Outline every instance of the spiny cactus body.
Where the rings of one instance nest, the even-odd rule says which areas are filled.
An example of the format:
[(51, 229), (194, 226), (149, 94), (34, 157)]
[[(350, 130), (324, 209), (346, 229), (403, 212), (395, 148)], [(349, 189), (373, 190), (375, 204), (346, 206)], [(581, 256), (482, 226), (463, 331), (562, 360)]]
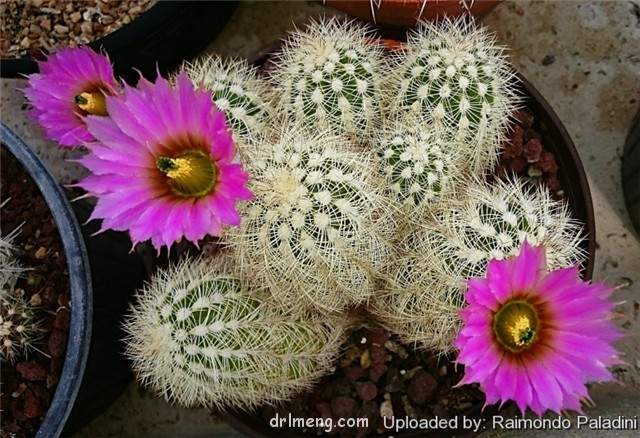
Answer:
[(452, 341), (457, 334), (460, 324), (458, 313), (463, 304), (462, 289), (448, 286), (442, 279), (438, 271), (432, 269), (430, 258), (418, 252), (410, 252), (390, 263), (386, 268), (380, 289), (370, 301), (370, 310), (382, 326), (391, 332), (397, 334), (406, 344), (414, 344), (422, 348), (442, 354), (453, 351)]
[(484, 275), (488, 261), (493, 258), (500, 260), (517, 255), (525, 239), (532, 245), (544, 244), (546, 251), (548, 269), (554, 269), (582, 264), (586, 252), (579, 246), (584, 237), (581, 226), (571, 216), (566, 203), (551, 199), (547, 188), (543, 186), (534, 187), (518, 179), (506, 181), (497, 181), (491, 184), (475, 180), (464, 189), (466, 196), (437, 217), (430, 225), (418, 232), (412, 242), (423, 255), (432, 257), (434, 266), (439, 264), (451, 283), (459, 285), (467, 279)]
[(337, 356), (345, 327), (343, 322), (326, 320), (322, 322), (305, 313), (294, 314), (283, 307), (274, 306), (274, 301), (247, 289), (227, 265), (200, 259), (186, 260), (166, 271), (158, 273), (138, 296), (139, 303), (133, 308), (124, 325), (128, 335), (126, 352), (140, 381), (163, 394), (166, 399), (187, 407), (196, 405), (246, 408), (287, 399), (296, 393), (307, 388), (318, 378), (328, 371), (333, 359)]
[(389, 82), (389, 94), (392, 98), (390, 112), (410, 112), (420, 116), (426, 121), (451, 132), (458, 138), (465, 141), (471, 171), (480, 172), (488, 170), (497, 159), (503, 134), (518, 101), (515, 91), (515, 78), (503, 55), (504, 49), (496, 45), (493, 36), (483, 28), (462, 19), (447, 19), (437, 22), (421, 23), (417, 29), (409, 33), (405, 51), (398, 55)]
[(21, 298), (14, 296), (12, 291), (3, 289), (0, 295), (0, 356), (3, 362), (8, 361), (12, 363), (18, 358), (26, 354), (39, 337), (38, 325), (38, 321), (31, 306)]
[(382, 193), (383, 187), (377, 177), (372, 155), (356, 153), (338, 137), (323, 133), (311, 137), (299, 128), (286, 129), (277, 144), (266, 144), (258, 148), (266, 153), (251, 170), (253, 176), (250, 187), (255, 197), (254, 201), (247, 203), (242, 211), (243, 221), (240, 229), (228, 231), (229, 240), (236, 249), (245, 274), (266, 285), (278, 300), (289, 305), (302, 305), (334, 311), (340, 311), (351, 305), (365, 301), (373, 291), (372, 273), (380, 267), (389, 253), (387, 239), (394, 229), (390, 210)]
[(393, 199), (400, 204), (410, 220), (420, 222), (423, 215), (455, 196), (455, 188), (457, 180), (461, 179), (455, 163), (458, 146), (457, 140), (447, 137), (430, 126), (413, 119), (399, 119), (387, 122), (375, 141), (376, 152), (380, 159), (386, 185), (390, 189)]
[(383, 51), (380, 45), (367, 39), (371, 31), (363, 25), (334, 18), (311, 23), (308, 28), (292, 34), (276, 60), (277, 66), (272, 75), (279, 93), (281, 109), (296, 121), (312, 129), (329, 130), (336, 134), (345, 134), (361, 140), (368, 138), (380, 117), (381, 81), (386, 74)]
[(250, 67), (245, 60), (233, 59), (223, 59), (215, 54), (183, 64), (183, 69), (191, 80), (197, 85), (211, 92), (214, 104), (225, 113), (234, 137), (240, 148), (239, 152), (243, 153), (242, 147), (249, 143), (251, 138), (257, 136), (268, 135), (272, 128), (273, 114), (272, 105), (270, 101), (270, 91), (264, 80), (257, 75), (255, 68)]
[(13, 241), (19, 229), (6, 235), (0, 235), (0, 290), (3, 294), (7, 291), (11, 291), (15, 287), (15, 283), (25, 270), (18, 262), (14, 254), (15, 248), (13, 244)]

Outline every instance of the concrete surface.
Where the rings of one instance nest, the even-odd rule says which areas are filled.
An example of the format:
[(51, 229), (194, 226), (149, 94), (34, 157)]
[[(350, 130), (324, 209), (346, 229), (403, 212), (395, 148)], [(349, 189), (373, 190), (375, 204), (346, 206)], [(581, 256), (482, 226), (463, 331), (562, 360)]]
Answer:
[[(511, 62), (549, 101), (573, 138), (587, 172), (595, 208), (598, 247), (594, 279), (618, 286), (614, 298), (622, 303), (617, 308), (620, 324), (628, 335), (617, 345), (625, 354), (626, 365), (615, 367), (616, 383), (593, 386), (590, 392), (598, 407), (584, 409), (590, 419), (640, 416), (640, 240), (632, 228), (623, 203), (620, 179), (620, 163), (622, 147), (633, 116), (640, 105), (640, 2), (635, 1), (557, 1), (553, 2), (505, 1), (483, 21), (497, 33), (500, 42), (510, 47)], [(203, 409), (187, 410), (173, 407), (134, 384), (107, 411), (76, 434), (72, 438), (137, 437), (228, 437), (244, 437)], [(303, 2), (257, 2), (242, 2), (226, 29), (207, 50), (227, 56), (248, 56), (282, 35), (294, 23), (302, 23), (306, 17), (328, 12), (320, 4)], [(1, 102), (0, 118), (26, 140), (53, 168), (61, 182), (67, 183), (81, 176), (76, 165), (64, 161), (78, 152), (59, 150), (55, 144), (43, 140), (39, 130), (25, 115), (22, 95), (15, 90), (25, 85), (23, 80), (1, 80), (0, 85)], [(588, 431), (574, 427), (568, 431), (542, 430), (504, 430), (485, 432), (485, 436), (579, 436), (596, 433), (611, 436), (637, 436), (638, 430)], [(577, 425), (574, 414), (571, 423)]]

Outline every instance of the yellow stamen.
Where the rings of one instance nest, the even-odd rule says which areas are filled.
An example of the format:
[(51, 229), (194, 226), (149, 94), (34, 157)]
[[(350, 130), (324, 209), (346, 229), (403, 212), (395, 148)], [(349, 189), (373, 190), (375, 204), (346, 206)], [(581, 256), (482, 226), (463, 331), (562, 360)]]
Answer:
[(206, 195), (212, 191), (215, 185), (217, 178), (217, 168), (210, 158), (202, 152), (198, 151), (188, 151), (178, 155), (174, 158), (166, 157), (160, 157), (156, 162), (157, 168), (167, 176), (169, 184), (176, 195), (183, 197), (198, 197)]
[(499, 343), (508, 350), (513, 353), (519, 353), (525, 350), (535, 343), (537, 339), (540, 325), (536, 309), (530, 304), (522, 300), (514, 300), (501, 307), (496, 313), (493, 318), (493, 331)]
[(75, 96), (74, 103), (81, 109), (91, 115), (106, 116), (108, 115), (106, 107), (106, 102), (103, 93), (99, 92), (84, 92), (80, 94)]

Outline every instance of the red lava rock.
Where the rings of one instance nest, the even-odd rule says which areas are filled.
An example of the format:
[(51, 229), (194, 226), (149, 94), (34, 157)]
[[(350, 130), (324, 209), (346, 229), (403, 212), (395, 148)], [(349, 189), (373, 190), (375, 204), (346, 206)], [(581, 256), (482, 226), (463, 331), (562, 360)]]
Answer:
[(323, 398), (327, 399), (331, 399), (338, 396), (350, 395), (352, 388), (351, 384), (348, 379), (342, 377), (327, 384), (322, 393)]
[(507, 159), (516, 157), (522, 154), (523, 146), (523, 140), (524, 130), (521, 126), (515, 125), (512, 132), (510, 134), (509, 139), (505, 144), (503, 150), (503, 157)]
[(373, 401), (365, 401), (362, 405), (358, 410), (356, 414), (356, 418), (366, 418), (368, 421), (368, 427), (359, 427), (355, 435), (356, 438), (363, 438), (367, 436), (371, 431), (375, 430), (376, 426), (379, 416), (379, 409), (377, 403)]
[(526, 129), (532, 127), (535, 120), (533, 115), (529, 112), (523, 109), (521, 109), (516, 111), (515, 115), (515, 119), (520, 123), (520, 125)]
[(518, 156), (511, 160), (510, 159), (510, 164), (512, 171), (516, 173), (520, 173), (524, 171), (527, 167), (527, 162), (524, 157), (520, 156)]
[(558, 172), (559, 168), (552, 153), (548, 152), (543, 152), (536, 166), (543, 172), (554, 174)]
[(392, 368), (388, 370), (386, 377), (386, 382), (385, 389), (388, 393), (392, 393), (397, 392), (402, 390), (404, 386), (404, 378), (396, 368)]
[(27, 418), (36, 418), (42, 415), (42, 408), (39, 400), (29, 391), (26, 395), (24, 407), (24, 413)]
[(331, 404), (331, 410), (335, 417), (340, 418), (354, 418), (358, 408), (358, 403), (353, 398), (344, 396), (340, 396), (332, 399)]
[(331, 406), (328, 402), (320, 402), (315, 404), (315, 406), (319, 414), (321, 415), (323, 419), (331, 418), (332, 417)]
[(415, 372), (408, 385), (407, 390), (407, 394), (411, 401), (420, 406), (424, 405), (434, 397), (438, 384), (435, 378), (430, 373), (423, 369), (420, 369)]
[(383, 363), (374, 363), (369, 369), (369, 376), (370, 380), (377, 383), (380, 379), (386, 372), (387, 370), (387, 366)]
[(59, 382), (59, 376), (51, 374), (49, 374), (46, 379), (46, 387), (49, 388), (55, 388)]
[(371, 361), (372, 364), (379, 364), (385, 362), (385, 356), (388, 352), (386, 348), (380, 345), (372, 344), (369, 349)]
[(538, 162), (540, 158), (543, 150), (542, 144), (539, 139), (533, 138), (527, 142), (524, 146), (524, 151), (523, 151), (528, 163), (533, 163)]
[(536, 130), (532, 127), (526, 129), (524, 133), (523, 140), (525, 144), (529, 141), (533, 139), (536, 139), (541, 140), (542, 138), (541, 134)]
[(361, 400), (366, 401), (374, 400), (377, 396), (378, 392), (377, 387), (373, 382), (356, 382), (356, 391)]
[(555, 192), (559, 191), (561, 188), (560, 182), (557, 177), (558, 176), (552, 175), (546, 180), (546, 184), (547, 184), (549, 188)]
[(503, 180), (508, 176), (508, 171), (507, 166), (503, 163), (509, 160), (503, 160), (504, 162), (499, 163), (494, 171), (496, 179)]
[(54, 330), (51, 334), (48, 344), (48, 348), (51, 355), (55, 358), (62, 358), (65, 354), (68, 336), (68, 333), (58, 330)]
[(369, 343), (376, 346), (383, 346), (389, 339), (389, 333), (385, 331), (381, 330), (373, 330), (369, 332), (367, 338)]
[(366, 370), (359, 366), (350, 366), (346, 368), (344, 368), (344, 372), (345, 376), (349, 381), (353, 383), (362, 378), (366, 376), (367, 370)]
[(68, 330), (70, 323), (70, 311), (66, 308), (60, 308), (56, 314), (55, 320), (53, 324), (53, 327), (58, 330)]
[(33, 361), (28, 362), (21, 362), (16, 365), (17, 370), (23, 378), (33, 382), (42, 381), (46, 379), (47, 375), (46, 371), (41, 364)]

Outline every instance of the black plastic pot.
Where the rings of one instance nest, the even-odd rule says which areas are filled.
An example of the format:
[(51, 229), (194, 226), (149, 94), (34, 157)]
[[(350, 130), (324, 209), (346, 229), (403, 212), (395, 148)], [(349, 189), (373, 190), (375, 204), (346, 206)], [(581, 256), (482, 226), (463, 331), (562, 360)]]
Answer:
[[(139, 75), (136, 70), (149, 80), (155, 79), (157, 69), (163, 74), (176, 68), (186, 59), (190, 59), (202, 51), (222, 30), (231, 16), (237, 5), (237, 1), (176, 1), (162, 0), (136, 19), (116, 31), (89, 44), (93, 50), (105, 50), (114, 66), (116, 75), (131, 84), (137, 82)], [(32, 58), (19, 58), (17, 59), (1, 59), (0, 64), (0, 77), (19, 77), (38, 72), (37, 62)]]
[[(64, 429), (62, 436), (70, 436), (95, 418), (114, 402), (130, 384), (133, 378), (129, 361), (123, 357), (124, 345), (122, 341), (125, 335), (121, 326), (123, 316), (128, 309), (135, 290), (141, 288), (148, 275), (147, 267), (136, 253), (131, 251), (131, 241), (125, 234), (112, 231), (107, 231), (94, 235), (99, 229), (99, 222), (85, 223), (89, 218), (93, 207), (86, 202), (73, 202), (72, 207), (79, 222), (84, 224), (82, 230), (88, 252), (93, 282), (93, 299), (94, 309), (92, 323), (93, 327), (88, 360), (83, 379), (77, 398)], [(78, 193), (69, 193), (70, 198), (78, 197)]]
[(86, 202), (69, 202), (67, 198), (75, 198), (78, 194), (63, 191), (40, 159), (33, 153), (25, 143), (3, 124), (1, 141), (24, 166), (35, 181), (49, 205), (63, 241), (68, 266), (71, 291), (72, 311), (71, 324), (64, 368), (52, 403), (36, 437), (49, 438), (71, 435), (97, 416), (119, 397), (132, 380), (130, 366), (123, 356), (121, 321), (135, 290), (141, 287), (148, 274), (146, 266), (138, 255), (131, 251), (131, 242), (124, 234), (108, 231), (93, 236), (100, 229), (97, 221), (81, 227), (77, 223), (85, 223), (89, 218), (92, 207)]
[(46, 201), (61, 236), (68, 269), (71, 304), (71, 317), (68, 341), (64, 364), (58, 385), (51, 404), (37, 434), (37, 438), (55, 438), (60, 435), (79, 391), (88, 357), (92, 326), (93, 298), (91, 286), (91, 277), (87, 252), (79, 225), (64, 192), (40, 159), (33, 153), (25, 143), (3, 124), (0, 124), (0, 140), (24, 167), (35, 182)]
[(629, 215), (638, 235), (640, 236), (640, 109), (634, 119), (626, 140), (624, 147), (622, 163), (622, 179), (623, 191), (626, 205)]

